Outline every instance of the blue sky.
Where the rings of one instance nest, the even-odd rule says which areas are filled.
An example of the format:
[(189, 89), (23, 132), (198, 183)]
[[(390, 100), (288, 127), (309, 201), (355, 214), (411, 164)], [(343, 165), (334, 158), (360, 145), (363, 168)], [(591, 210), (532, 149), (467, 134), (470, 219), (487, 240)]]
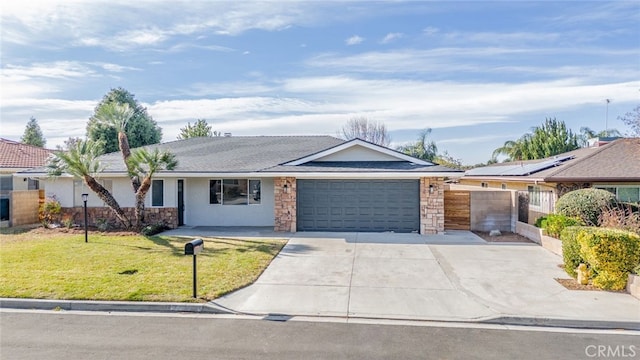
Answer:
[(31, 115), (37, 119), (51, 149), (70, 136), (84, 137), (86, 124), (100, 98), (112, 88), (122, 86), (134, 94), (163, 129), (163, 141), (173, 141), (186, 123), (204, 117), (216, 130), (237, 135), (288, 135), (311, 134), (336, 135), (343, 124), (354, 116), (386, 123), (395, 146), (414, 140), (423, 128), (430, 127), (439, 149), (468, 164), (487, 161), (492, 151), (507, 140), (516, 139), (549, 116), (565, 121), (576, 132), (583, 125), (602, 131), (607, 117), (607, 98), (609, 128), (628, 131), (617, 118), (640, 103), (640, 3), (636, 1), (439, 2), (403, 1), (381, 2), (310, 2), (112, 1), (39, 1), (5, 2), (1, 5), (1, 137), (19, 140)]

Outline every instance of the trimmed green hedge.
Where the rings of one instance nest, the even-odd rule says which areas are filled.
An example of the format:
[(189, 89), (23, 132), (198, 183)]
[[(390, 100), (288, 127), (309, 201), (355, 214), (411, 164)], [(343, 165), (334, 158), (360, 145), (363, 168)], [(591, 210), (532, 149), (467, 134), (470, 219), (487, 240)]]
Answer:
[(566, 273), (576, 278), (576, 268), (581, 263), (587, 264), (591, 270), (593, 284), (600, 288), (610, 290), (622, 290), (626, 285), (627, 277), (640, 262), (640, 235), (630, 232), (616, 229), (588, 227), (568, 227), (562, 230), (561, 239), (563, 243), (563, 255)]
[(547, 235), (552, 237), (559, 238), (561, 233), (564, 228), (571, 226), (579, 226), (586, 225), (578, 219), (559, 214), (548, 214), (543, 222), (542, 220), (542, 228), (546, 231)]
[(578, 190), (572, 191), (560, 197), (556, 203), (556, 213), (570, 217), (578, 218), (585, 224), (597, 226), (599, 223), (599, 217), (604, 210), (613, 206), (617, 203), (615, 195), (605, 190), (592, 188)]
[(580, 246), (577, 240), (578, 233), (582, 231), (590, 231), (594, 227), (578, 226), (565, 227), (561, 233), (560, 238), (562, 242), (563, 258), (565, 272), (575, 279), (577, 275), (576, 269), (580, 263), (587, 263), (580, 255)]

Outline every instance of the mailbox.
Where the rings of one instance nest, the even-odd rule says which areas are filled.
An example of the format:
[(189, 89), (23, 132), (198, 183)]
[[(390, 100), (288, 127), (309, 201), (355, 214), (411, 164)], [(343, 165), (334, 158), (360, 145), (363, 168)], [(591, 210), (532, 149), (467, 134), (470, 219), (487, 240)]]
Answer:
[(195, 255), (199, 254), (202, 250), (204, 246), (204, 243), (202, 239), (194, 239), (194, 240), (190, 242), (185, 244), (185, 255)]

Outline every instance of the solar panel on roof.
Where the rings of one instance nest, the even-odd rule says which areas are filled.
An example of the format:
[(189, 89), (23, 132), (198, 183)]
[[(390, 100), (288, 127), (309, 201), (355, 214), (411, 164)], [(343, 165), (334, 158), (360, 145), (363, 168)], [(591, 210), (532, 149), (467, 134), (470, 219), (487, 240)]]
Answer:
[(567, 160), (574, 158), (574, 156), (563, 156), (536, 163), (516, 165), (493, 166), (473, 169), (467, 171), (465, 175), (476, 176), (520, 176), (529, 175), (555, 166)]

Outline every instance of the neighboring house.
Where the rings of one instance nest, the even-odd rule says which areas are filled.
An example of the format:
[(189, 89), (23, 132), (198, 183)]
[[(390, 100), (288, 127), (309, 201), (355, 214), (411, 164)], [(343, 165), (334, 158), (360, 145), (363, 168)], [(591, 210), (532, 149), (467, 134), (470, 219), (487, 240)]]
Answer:
[(594, 187), (604, 189), (614, 193), (619, 200), (636, 203), (640, 201), (640, 138), (621, 138), (608, 142), (600, 140), (592, 141), (590, 146), (544, 159), (501, 163), (469, 170), (459, 180), (459, 184), (483, 187), (527, 191), (529, 198), (529, 212), (528, 221), (531, 223), (542, 214), (551, 213), (558, 198), (566, 193), (577, 189)]
[[(279, 231), (381, 231), (436, 233), (444, 230), (444, 178), (462, 175), (459, 171), (408, 156), (399, 152), (358, 139), (347, 141), (327, 136), (273, 136), (239, 137), (226, 136), (194, 138), (150, 146), (175, 153), (179, 165), (172, 171), (160, 171), (155, 175), (146, 202), (146, 213), (150, 221), (163, 221), (172, 227), (183, 225), (198, 226), (267, 226)], [(67, 212), (79, 215), (82, 204), (81, 193), (89, 193), (90, 219), (113, 217), (101, 201), (79, 180), (63, 176), (50, 181), (40, 169), (28, 174), (42, 177), (47, 196), (55, 195)], [(134, 198), (120, 153), (103, 155), (102, 160), (106, 167), (99, 179), (127, 212), (133, 213)]]
[(32, 190), (39, 189), (39, 181), (35, 178), (27, 175), (19, 176), (14, 176), (15, 172), (23, 171), (27, 169), (43, 166), (52, 152), (52, 150), (42, 148), (2, 138), (0, 138), (0, 221), (9, 221), (9, 196), (11, 191), (16, 190)]

